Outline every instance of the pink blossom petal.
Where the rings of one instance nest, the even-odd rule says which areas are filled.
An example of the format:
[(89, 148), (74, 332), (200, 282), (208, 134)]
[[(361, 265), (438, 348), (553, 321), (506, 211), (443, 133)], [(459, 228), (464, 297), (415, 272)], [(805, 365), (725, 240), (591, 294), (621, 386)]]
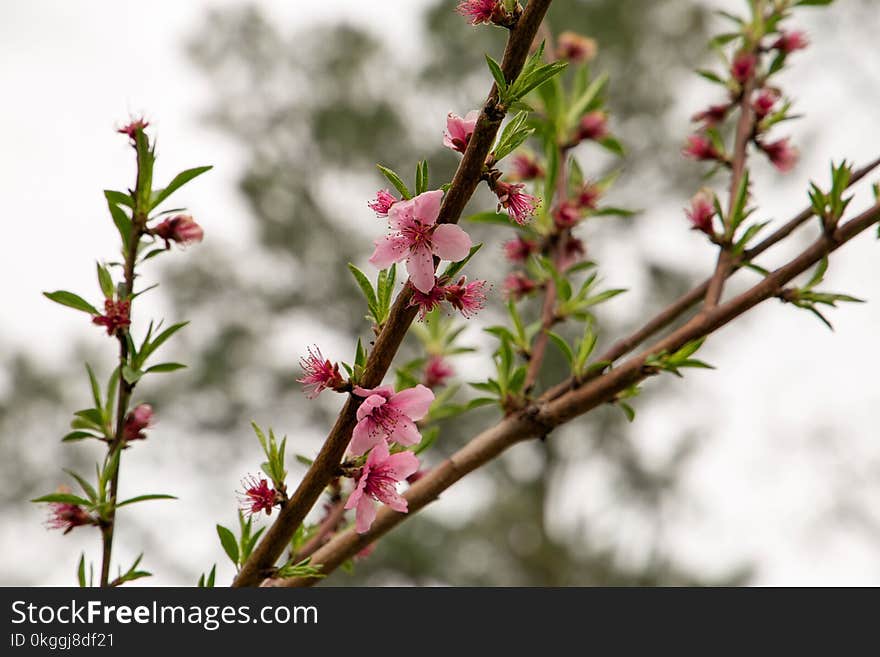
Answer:
[(389, 457), (390, 451), (387, 444), (383, 441), (375, 446), (368, 456), (366, 464), (370, 468), (382, 463)]
[[(379, 500), (394, 510), (403, 513), (408, 512), (408, 505), (407, 500), (394, 490), (387, 490), (377, 494)], [(375, 509), (374, 513), (373, 517), (375, 517)], [(370, 519), (370, 523), (372, 523), (372, 519)]]
[(358, 408), (356, 416), (359, 421), (370, 415), (375, 409), (386, 403), (386, 398), (378, 394), (371, 393)]
[(402, 235), (390, 235), (377, 239), (374, 243), (376, 248), (368, 261), (379, 269), (386, 269), (392, 264), (401, 260), (407, 255), (409, 243)]
[(441, 224), (435, 229), (431, 239), (432, 249), (434, 253), (444, 260), (455, 262), (464, 259), (468, 254), (472, 245), (472, 241), (470, 237), (463, 229), (456, 225), (452, 224)]
[(407, 269), (413, 286), (420, 291), (426, 293), (430, 292), (434, 285), (434, 266), (431, 252), (426, 246), (420, 246), (410, 251), (409, 257), (407, 260)]
[(350, 454), (357, 456), (363, 454), (372, 448), (377, 447), (384, 443), (385, 431), (369, 417), (366, 417), (357, 423), (352, 433), (352, 438), (348, 450)]
[(390, 456), (386, 461), (386, 467), (390, 468), (394, 473), (395, 477), (400, 481), (404, 480), (418, 470), (419, 466), (419, 461), (415, 454), (410, 451), (405, 451)]
[(366, 483), (367, 477), (362, 475), (355, 488), (350, 495), (344, 507), (346, 509), (351, 509), (355, 507), (364, 496), (364, 491)]
[(372, 395), (379, 395), (388, 400), (394, 393), (394, 386), (386, 385), (370, 389), (364, 388), (360, 386), (355, 386), (354, 389), (355, 394), (366, 399)]
[(389, 404), (396, 409), (413, 420), (420, 420), (426, 415), (430, 406), (434, 399), (434, 393), (424, 385), (419, 384), (414, 387), (398, 392), (390, 398)]
[(421, 223), (425, 225), (433, 225), (436, 221), (439, 215), (443, 194), (442, 190), (435, 190), (422, 193), (413, 199), (414, 211), (414, 217)]
[(421, 435), (415, 423), (409, 418), (402, 414), (399, 414), (395, 421), (393, 429), (389, 437), (390, 441), (396, 442), (401, 445), (408, 446), (419, 443), (421, 439)]
[(377, 511), (375, 504), (369, 496), (364, 495), (357, 501), (356, 520), (356, 532), (362, 534), (367, 532), (375, 519)]
[(393, 229), (400, 230), (409, 225), (414, 221), (415, 206), (414, 199), (402, 200), (392, 205), (388, 212), (388, 220), (390, 225)]

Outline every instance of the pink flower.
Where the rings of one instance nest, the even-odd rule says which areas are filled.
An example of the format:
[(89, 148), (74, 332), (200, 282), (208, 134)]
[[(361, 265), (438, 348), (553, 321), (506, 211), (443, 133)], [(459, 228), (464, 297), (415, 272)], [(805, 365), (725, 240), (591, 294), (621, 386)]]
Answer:
[[(80, 526), (97, 524), (97, 521), (81, 507), (75, 504), (55, 502), (49, 504), (49, 517), (46, 522), (47, 529), (63, 529), (65, 535), (76, 527)], [(59, 493), (70, 493), (70, 489), (65, 486), (61, 486), (57, 489)]]
[(516, 263), (521, 263), (526, 261), (530, 255), (537, 252), (539, 248), (537, 242), (518, 236), (513, 239), (505, 242), (504, 247), (505, 256), (510, 261)]
[(503, 288), (505, 298), (516, 301), (536, 290), (537, 286), (525, 273), (519, 272), (512, 272), (504, 279)]
[(685, 213), (692, 225), (692, 229), (700, 231), (708, 235), (713, 235), (713, 229), (712, 223), (715, 212), (712, 193), (706, 189), (702, 189), (693, 196), (690, 202), (690, 209), (685, 209)]
[(800, 49), (804, 49), (810, 44), (805, 33), (801, 31), (783, 31), (777, 41), (773, 43), (772, 48), (780, 50), (786, 55)]
[(576, 204), (568, 200), (562, 202), (553, 214), (554, 222), (558, 228), (563, 229), (571, 228), (577, 224), (581, 217), (581, 211)]
[(719, 160), (722, 156), (708, 138), (699, 134), (695, 134), (687, 137), (687, 144), (682, 151), (682, 155), (697, 160)]
[(581, 240), (569, 234), (562, 246), (557, 263), (558, 270), (564, 271), (575, 264), (581, 261), (586, 253), (585, 246)]
[(447, 115), (447, 126), (444, 136), (443, 145), (457, 152), (464, 153), (467, 147), (469, 141), (474, 131), (480, 114), (480, 110), (472, 110), (463, 118), (451, 112)]
[(545, 172), (535, 158), (529, 154), (525, 153), (518, 153), (513, 158), (511, 162), (511, 170), (508, 177), (512, 180), (521, 180), (525, 181), (543, 177)]
[(180, 214), (165, 220), (152, 229), (153, 234), (165, 240), (166, 248), (169, 248), (169, 241), (173, 241), (180, 244), (185, 245), (201, 242), (203, 238), (204, 232), (201, 226), (193, 220), (192, 216), (184, 214)]
[(578, 194), (577, 201), (578, 206), (582, 209), (596, 209), (597, 202), (601, 196), (602, 192), (599, 186), (589, 182), (585, 182)]
[(781, 172), (787, 172), (794, 168), (798, 160), (799, 154), (798, 150), (789, 143), (788, 137), (769, 143), (761, 143), (760, 146), (775, 167)]
[(340, 373), (338, 364), (324, 358), (319, 348), (315, 345), (314, 350), (308, 347), (308, 355), (299, 360), (305, 376), (296, 380), (304, 385), (305, 392), (307, 399), (314, 399), (325, 389), (338, 390), (344, 388), (345, 382)]
[(345, 504), (345, 509), (356, 508), (356, 531), (361, 534), (368, 531), (376, 516), (376, 507), (373, 500), (383, 503), (396, 511), (403, 513), (408, 511), (407, 501), (397, 491), (397, 484), (418, 470), (419, 464), (418, 458), (410, 450), (391, 455), (385, 442), (379, 442), (370, 451), (360, 475), (357, 485)]
[(372, 201), (368, 202), (368, 206), (375, 212), (378, 217), (387, 217), (389, 211), (392, 205), (399, 200), (391, 194), (389, 190), (385, 189), (377, 191), (376, 198)]
[(445, 385), (448, 379), (455, 374), (454, 369), (444, 360), (442, 356), (436, 355), (430, 357), (425, 366), (423, 377), (423, 382), (425, 386), (431, 389)]
[(754, 75), (757, 62), (757, 58), (753, 53), (745, 52), (739, 52), (735, 57), (731, 66), (731, 74), (734, 79), (741, 84), (743, 84)]
[(464, 230), (453, 224), (436, 224), (440, 209), (443, 192), (436, 190), (423, 193), (410, 200), (397, 202), (389, 210), (389, 222), (393, 232), (389, 235), (375, 241), (376, 249), (368, 261), (380, 269), (385, 269), (393, 263), (406, 259), (408, 272), (412, 283), (415, 288), (428, 294), (434, 286), (434, 271), (433, 254), (444, 260), (459, 261), (468, 255), (471, 245), (471, 239)]
[(468, 283), (466, 277), (462, 276), (456, 284), (447, 285), (445, 289), (446, 295), (446, 300), (466, 318), (474, 316), (478, 311), (484, 307), (486, 299), (484, 290), (487, 284), (485, 280), (478, 280)]
[(359, 407), (356, 416), (358, 421), (353, 431), (349, 451), (353, 455), (362, 455), (377, 444), (384, 444), (385, 440), (403, 445), (412, 445), (420, 442), (421, 436), (415, 423), (426, 415), (430, 406), (434, 399), (434, 394), (426, 387), (420, 384), (396, 393), (391, 386), (383, 386), (373, 389), (355, 387), (354, 393), (365, 398)]
[(105, 299), (105, 314), (93, 317), (92, 322), (97, 325), (104, 326), (108, 335), (113, 335), (120, 331), (127, 329), (130, 325), (130, 301), (115, 301), (111, 299)]
[(129, 412), (126, 417), (123, 429), (123, 437), (124, 441), (142, 440), (146, 438), (143, 431), (152, 425), (153, 417), (153, 408), (148, 404), (140, 404)]
[(502, 20), (506, 14), (501, 0), (462, 0), (457, 6), (456, 11), (463, 16), (469, 19), (470, 25), (487, 24)]
[(446, 291), (443, 286), (435, 284), (430, 291), (426, 293), (414, 288), (412, 294), (409, 306), (418, 306), (419, 310), (419, 318), (422, 322), (428, 313), (439, 307), (441, 303), (445, 300)]
[(708, 108), (695, 114), (691, 118), (691, 122), (701, 122), (708, 126), (714, 126), (724, 121), (728, 112), (732, 106), (729, 104), (719, 104), (709, 106)]
[(121, 128), (117, 129), (117, 132), (121, 134), (126, 134), (134, 143), (138, 131), (146, 129), (151, 124), (142, 117), (137, 119), (133, 119), (126, 125)]
[(264, 510), (267, 516), (271, 515), (272, 509), (280, 500), (276, 491), (270, 487), (268, 481), (263, 478), (252, 475), (241, 481), (244, 489), (239, 495), (241, 500), (241, 507), (243, 512), (251, 516), (258, 514)]
[(581, 63), (589, 61), (595, 58), (597, 51), (597, 45), (595, 40), (581, 35), (571, 31), (565, 31), (559, 35), (557, 47), (557, 58), (567, 60), (573, 63)]
[(597, 110), (588, 113), (583, 116), (580, 121), (577, 133), (578, 140), (600, 140), (606, 137), (609, 133), (607, 123), (607, 113)]
[(773, 107), (778, 99), (778, 96), (776, 92), (770, 89), (763, 89), (753, 101), (752, 106), (756, 116), (759, 120), (764, 118), (772, 111)]
[(499, 180), (494, 182), (494, 191), (498, 197), (499, 205), (499, 209), (503, 207), (507, 210), (509, 217), (521, 225), (527, 222), (528, 218), (532, 216), (540, 201), (537, 197), (525, 193), (521, 191), (524, 187), (524, 183), (505, 183)]

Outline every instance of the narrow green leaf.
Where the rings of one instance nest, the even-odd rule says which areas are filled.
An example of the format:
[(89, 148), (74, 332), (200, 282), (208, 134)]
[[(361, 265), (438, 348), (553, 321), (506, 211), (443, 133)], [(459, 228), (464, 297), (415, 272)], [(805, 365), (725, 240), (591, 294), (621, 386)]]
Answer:
[(100, 287), (105, 298), (109, 299), (114, 297), (115, 287), (110, 274), (106, 268), (99, 263), (96, 263), (98, 280)]
[(57, 303), (94, 315), (100, 315), (99, 311), (84, 299), (73, 293), (66, 291), (61, 290), (53, 292), (43, 292), (45, 297)]
[(126, 500), (117, 504), (117, 508), (127, 505), (145, 501), (154, 500), (175, 499), (179, 499), (175, 496), (166, 494), (147, 494), (145, 495), (137, 496)]
[(486, 53), (485, 57), (490, 71), (501, 94), (502, 99), (504, 98), (508, 85), (500, 65), (490, 56)]
[(174, 362), (169, 362), (167, 363), (158, 364), (147, 368), (144, 372), (144, 374), (151, 373), (165, 373), (175, 371), (187, 367), (186, 365)]
[(556, 333), (548, 330), (546, 333), (548, 337), (559, 349), (566, 359), (570, 366), (574, 361), (574, 354), (570, 346), (564, 338)]
[(392, 170), (381, 165), (377, 164), (377, 167), (390, 183), (394, 186), (404, 199), (411, 199), (412, 195), (408, 188), (398, 174)]
[(72, 494), (64, 493), (54, 493), (52, 494), (46, 495), (30, 500), (31, 502), (38, 503), (63, 503), (84, 506), (90, 506), (89, 500)]
[(239, 565), (239, 548), (236, 538), (230, 530), (218, 524), (217, 523), (216, 528), (222, 546), (225, 552), (235, 566)]
[(178, 174), (164, 189), (156, 190), (153, 195), (149, 207), (150, 211), (156, 207), (178, 189), (196, 177), (212, 169), (214, 167), (209, 165), (194, 168), (186, 170)]

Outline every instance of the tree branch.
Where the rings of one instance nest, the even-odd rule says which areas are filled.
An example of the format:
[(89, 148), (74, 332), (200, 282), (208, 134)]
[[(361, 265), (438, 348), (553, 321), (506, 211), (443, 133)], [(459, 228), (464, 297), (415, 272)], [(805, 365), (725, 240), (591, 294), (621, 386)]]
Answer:
[[(263, 579), (271, 575), (275, 564), (296, 530), (328, 484), (343, 457), (356, 422), (356, 412), (361, 400), (350, 394), (337, 420), (315, 460), (290, 498), (280, 510), (279, 515), (246, 562), (233, 583), (233, 587), (256, 586)], [(499, 105), (497, 87), (493, 85), (468, 145), (440, 209), (438, 223), (456, 223), (480, 181), (485, 163), (507, 109)], [(368, 358), (361, 384), (368, 388), (380, 385), (417, 312), (416, 308), (409, 306), (411, 288), (408, 282), (395, 301), (388, 320), (378, 336)], [(539, 27), (552, 0), (531, 0), (511, 30), (502, 62), (502, 70), (507, 80), (512, 81), (519, 75)]]

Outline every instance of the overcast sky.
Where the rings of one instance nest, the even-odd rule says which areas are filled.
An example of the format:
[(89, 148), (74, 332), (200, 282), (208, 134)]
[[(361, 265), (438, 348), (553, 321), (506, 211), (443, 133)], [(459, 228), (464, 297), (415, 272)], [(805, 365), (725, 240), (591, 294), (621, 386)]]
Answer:
[[(0, 159), (4, 249), (0, 264), (4, 304), (0, 333), (0, 349), (26, 347), (46, 360), (59, 356), (71, 339), (98, 339), (81, 318), (52, 306), (39, 293), (60, 287), (81, 291), (93, 290), (94, 265), (87, 254), (109, 254), (114, 245), (101, 190), (130, 186), (130, 148), (113, 129), (130, 115), (144, 112), (154, 123), (161, 150), (159, 180), (189, 166), (212, 163), (216, 171), (188, 187), (187, 204), (205, 225), (211, 240), (228, 241), (230, 248), (247, 249), (246, 210), (234, 187), (239, 170), (237, 149), (198, 121), (211, 97), (204, 81), (188, 63), (181, 47), (208, 7), (231, 5), (232, 1), (191, 0), (187, 2), (119, 0), (82, 2), (31, 0), (4, 4), (0, 14), (0, 120), (4, 136)], [(868, 299), (872, 303), (833, 310), (834, 335), (805, 314), (770, 303), (736, 326), (724, 329), (706, 348), (705, 357), (721, 371), (695, 373), (677, 386), (684, 392), (678, 404), (640, 409), (645, 451), (661, 458), (688, 417), (713, 418), (718, 429), (708, 436), (687, 484), (702, 519), (676, 518), (672, 537), (680, 553), (711, 570), (745, 557), (758, 559), (758, 584), (880, 584), (880, 543), (832, 506), (838, 485), (876, 511), (880, 508), (880, 443), (877, 430), (880, 302), (877, 242), (866, 235), (847, 247), (833, 267), (828, 286)], [(795, 138), (817, 137), (800, 166), (785, 181), (765, 170), (755, 190), (767, 217), (786, 218), (804, 206), (807, 180), (824, 181), (830, 156), (863, 162), (880, 154), (880, 137), (876, 128), (880, 72), (857, 42), (846, 52), (839, 32), (827, 31), (813, 14), (806, 21), (815, 45), (798, 57), (798, 70), (786, 79), (796, 86), (797, 108), (811, 115), (790, 129)], [(420, 2), (340, 0), (310, 3), (265, 0), (259, 3), (290, 28), (340, 16), (359, 19), (409, 48)], [(684, 231), (658, 234), (654, 216), (644, 216), (636, 239), (665, 260), (687, 253), (711, 266), (712, 255)], [(586, 476), (558, 515), (573, 518), (614, 502), (597, 498), (598, 491)], [(695, 85), (682, 100), (681, 117), (709, 98), (705, 87)], [(814, 441), (831, 443), (835, 458), (817, 460)], [(670, 201), (658, 211), (680, 217), (681, 200)], [(837, 519), (832, 530), (816, 530), (828, 514)], [(30, 541), (61, 541), (29, 530)], [(834, 10), (845, 30), (845, 7)]]

